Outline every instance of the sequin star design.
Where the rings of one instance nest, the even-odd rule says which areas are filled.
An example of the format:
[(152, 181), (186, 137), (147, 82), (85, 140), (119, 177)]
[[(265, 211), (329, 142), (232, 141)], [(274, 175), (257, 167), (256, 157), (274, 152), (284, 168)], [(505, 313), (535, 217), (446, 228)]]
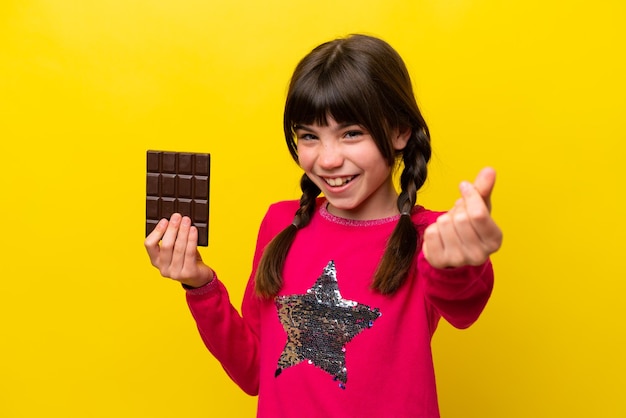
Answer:
[(372, 327), (374, 322), (381, 314), (377, 308), (372, 309), (368, 306), (342, 298), (338, 288), (334, 261), (330, 261), (312, 287), (303, 295), (278, 296), (275, 300), (279, 317), (288, 338), (284, 349), (279, 359), (275, 376), (280, 375), (284, 369), (299, 364), (305, 360), (333, 376), (334, 380), (339, 382), (339, 386), (344, 389), (347, 381), (347, 371), (345, 363), (345, 345), (364, 330)]

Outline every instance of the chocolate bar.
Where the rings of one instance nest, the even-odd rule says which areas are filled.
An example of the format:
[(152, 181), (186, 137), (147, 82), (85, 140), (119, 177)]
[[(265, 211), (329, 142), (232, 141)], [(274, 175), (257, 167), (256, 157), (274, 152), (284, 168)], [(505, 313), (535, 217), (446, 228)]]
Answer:
[(165, 218), (169, 219), (173, 213), (178, 213), (191, 218), (193, 225), (198, 229), (198, 246), (208, 246), (209, 195), (210, 183), (210, 153), (195, 153), (160, 151), (148, 150), (147, 155), (146, 202), (146, 236), (155, 228), (160, 219)]

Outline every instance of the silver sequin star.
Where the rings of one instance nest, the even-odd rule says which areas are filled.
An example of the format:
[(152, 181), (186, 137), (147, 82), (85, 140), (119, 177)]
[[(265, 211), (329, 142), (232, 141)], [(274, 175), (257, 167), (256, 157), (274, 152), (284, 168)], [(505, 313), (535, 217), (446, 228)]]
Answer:
[(342, 298), (338, 288), (335, 264), (331, 260), (312, 287), (303, 295), (278, 296), (275, 300), (280, 320), (287, 334), (287, 342), (278, 362), (276, 377), (285, 369), (300, 363), (306, 360), (310, 363), (327, 372), (340, 382), (339, 386), (344, 388), (347, 381), (347, 371), (345, 363), (345, 345), (361, 332), (371, 327), (381, 314), (377, 308), (372, 309), (368, 306)]

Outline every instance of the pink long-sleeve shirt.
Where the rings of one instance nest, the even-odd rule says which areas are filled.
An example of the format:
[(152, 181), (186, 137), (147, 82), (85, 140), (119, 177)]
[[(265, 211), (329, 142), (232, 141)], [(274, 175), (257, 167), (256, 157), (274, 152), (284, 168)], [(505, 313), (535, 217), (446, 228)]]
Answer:
[[(284, 284), (276, 299), (266, 300), (255, 296), (253, 278), (264, 247), (275, 235), (292, 222), (298, 201), (279, 202), (270, 207), (260, 227), (252, 271), (242, 303), (241, 316), (232, 304), (223, 283), (217, 278), (203, 288), (187, 290), (187, 301), (205, 345), (220, 362), (233, 381), (250, 395), (258, 395), (257, 417), (377, 417), (439, 417), (431, 344), (431, 338), (441, 317), (457, 328), (467, 328), (479, 317), (494, 287), (491, 262), (475, 267), (469, 266), (452, 269), (438, 269), (430, 266), (420, 251), (415, 259), (414, 272), (394, 295), (383, 295), (371, 289), (373, 276), (398, 217), (369, 221), (357, 221), (338, 218), (326, 211), (324, 199), (318, 199), (318, 207), (309, 225), (299, 230), (287, 257), (283, 273)], [(416, 206), (411, 217), (421, 234), (441, 214)]]

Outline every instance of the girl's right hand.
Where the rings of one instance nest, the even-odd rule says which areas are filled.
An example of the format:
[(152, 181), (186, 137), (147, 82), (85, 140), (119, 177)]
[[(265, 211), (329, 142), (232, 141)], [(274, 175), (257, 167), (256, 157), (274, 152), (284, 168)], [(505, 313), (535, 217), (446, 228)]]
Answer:
[(214, 276), (212, 269), (202, 262), (201, 256), (197, 250), (197, 229), (192, 225), (189, 217), (176, 213), (171, 216), (170, 220), (162, 219), (151, 233), (145, 239), (144, 244), (149, 256), (152, 265), (157, 268), (162, 276), (170, 278), (190, 287), (201, 287), (212, 281)]

